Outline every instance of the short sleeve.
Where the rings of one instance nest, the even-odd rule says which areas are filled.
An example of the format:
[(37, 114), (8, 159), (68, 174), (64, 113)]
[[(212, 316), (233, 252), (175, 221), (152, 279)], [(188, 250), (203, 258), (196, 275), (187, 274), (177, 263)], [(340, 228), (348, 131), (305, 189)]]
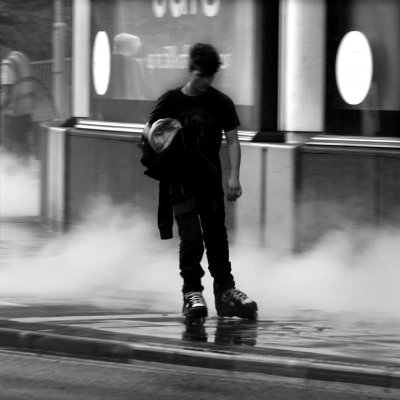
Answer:
[(150, 115), (148, 122), (151, 126), (157, 120), (162, 118), (166, 118), (170, 116), (169, 113), (170, 105), (169, 101), (170, 93), (169, 91), (165, 93), (157, 100), (157, 101), (156, 105)]
[(237, 113), (235, 106), (233, 102), (230, 98), (226, 96), (225, 98), (222, 115), (222, 128), (224, 132), (227, 132), (236, 129), (240, 126), (240, 120)]

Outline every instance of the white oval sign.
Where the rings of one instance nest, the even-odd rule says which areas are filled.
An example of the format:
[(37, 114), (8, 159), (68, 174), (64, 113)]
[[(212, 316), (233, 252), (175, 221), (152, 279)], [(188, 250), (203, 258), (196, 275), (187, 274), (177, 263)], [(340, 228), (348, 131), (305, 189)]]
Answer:
[(368, 40), (364, 34), (358, 31), (351, 31), (344, 36), (339, 46), (336, 59), (336, 81), (338, 89), (343, 100), (349, 104), (354, 105), (360, 104), (366, 97), (370, 89), (373, 73), (373, 61), (371, 49)]
[(96, 93), (100, 95), (104, 95), (108, 88), (110, 78), (111, 60), (110, 48), (110, 44), (107, 33), (104, 31), (99, 31), (96, 35), (94, 42), (93, 48), (92, 69), (92, 73), (94, 86)]

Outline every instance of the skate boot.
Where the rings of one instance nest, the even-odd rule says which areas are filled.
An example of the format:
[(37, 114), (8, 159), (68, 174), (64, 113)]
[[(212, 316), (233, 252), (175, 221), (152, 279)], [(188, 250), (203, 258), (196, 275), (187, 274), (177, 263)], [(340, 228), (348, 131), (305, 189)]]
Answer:
[(186, 324), (191, 325), (196, 325), (198, 326), (203, 325), (208, 314), (207, 307), (201, 292), (189, 292), (184, 294), (183, 315), (184, 315)]
[(245, 319), (253, 320), (257, 320), (257, 310), (258, 310), (256, 302), (252, 301), (246, 294), (235, 288), (231, 288), (221, 293), (215, 292), (215, 304), (218, 316), (221, 317), (239, 317)]

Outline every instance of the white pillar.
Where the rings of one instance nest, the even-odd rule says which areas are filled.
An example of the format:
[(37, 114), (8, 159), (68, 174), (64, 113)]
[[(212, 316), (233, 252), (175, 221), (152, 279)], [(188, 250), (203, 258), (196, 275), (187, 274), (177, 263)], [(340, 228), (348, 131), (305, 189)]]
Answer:
[(72, 115), (76, 117), (88, 117), (90, 114), (90, 25), (91, 11), (90, 0), (73, 0), (73, 48), (72, 52), (73, 56), (72, 75), (73, 86), (72, 95)]
[(46, 188), (44, 194), (46, 207), (44, 211), (44, 215), (50, 229), (56, 232), (62, 232), (65, 221), (65, 144), (66, 128), (52, 127), (47, 127), (47, 152), (46, 157), (47, 161), (46, 178)]
[(53, 97), (56, 111), (57, 111), (56, 119), (64, 120), (69, 114), (70, 110), (68, 110), (67, 95), (66, 66), (66, 34), (67, 26), (64, 20), (64, 4), (63, 0), (54, 0), (54, 11), (53, 34), (53, 62), (52, 66), (53, 86)]
[(326, 41), (326, 0), (282, 0), (280, 12), (280, 30), (279, 57), (280, 61), (279, 72), (279, 92), (278, 129), (287, 132), (297, 132), (287, 136), (301, 140), (303, 131), (305, 138), (309, 132), (319, 133), (324, 130), (325, 63)]

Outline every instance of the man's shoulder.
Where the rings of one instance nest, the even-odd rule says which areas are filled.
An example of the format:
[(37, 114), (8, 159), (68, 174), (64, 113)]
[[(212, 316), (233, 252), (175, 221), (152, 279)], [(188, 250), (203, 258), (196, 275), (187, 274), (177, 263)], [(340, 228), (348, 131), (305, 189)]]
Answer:
[(213, 86), (212, 85), (209, 89), (209, 94), (215, 98), (222, 101), (228, 102), (232, 102), (232, 100), (229, 95), (228, 95), (220, 90), (217, 89)]
[(180, 94), (181, 92), (181, 87), (177, 87), (177, 88), (170, 89), (163, 93), (165, 94), (161, 95), (164, 97), (172, 96), (176, 96)]
[(180, 90), (180, 88), (176, 88), (174, 89), (170, 89), (166, 91), (162, 94), (161, 95), (158, 100), (159, 104), (160, 102), (162, 103), (166, 101), (171, 101), (175, 99), (179, 96)]

